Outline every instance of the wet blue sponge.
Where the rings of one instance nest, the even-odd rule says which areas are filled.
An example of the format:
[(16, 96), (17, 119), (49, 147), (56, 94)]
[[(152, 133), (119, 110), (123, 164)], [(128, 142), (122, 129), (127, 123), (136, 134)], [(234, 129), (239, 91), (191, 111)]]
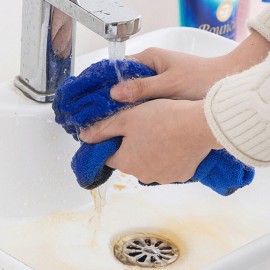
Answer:
[[(154, 71), (143, 65), (137, 62), (128, 60), (118, 60), (113, 62), (108, 60), (104, 60), (90, 66), (77, 77), (71, 77), (66, 80), (61, 87), (57, 89), (53, 106), (56, 122), (64, 127), (63, 128), (77, 140), (81, 129), (93, 124), (98, 121), (111, 116), (130, 105), (126, 103), (120, 103), (115, 101), (110, 98), (110, 89), (119, 82), (119, 76), (123, 80), (153, 76), (157, 74)], [(224, 150), (212, 150), (208, 156), (201, 163), (192, 179), (187, 182), (200, 182), (220, 194), (225, 196), (231, 194), (238, 189), (246, 185), (250, 184), (254, 176), (254, 170), (237, 160)], [(88, 189), (93, 189), (104, 183), (111, 175), (113, 170), (105, 165), (106, 160), (118, 150), (122, 141), (122, 137), (118, 137), (96, 144), (88, 144), (81, 142), (81, 146), (73, 158), (71, 165), (74, 172), (81, 187)], [(134, 106), (138, 104), (132, 104)]]

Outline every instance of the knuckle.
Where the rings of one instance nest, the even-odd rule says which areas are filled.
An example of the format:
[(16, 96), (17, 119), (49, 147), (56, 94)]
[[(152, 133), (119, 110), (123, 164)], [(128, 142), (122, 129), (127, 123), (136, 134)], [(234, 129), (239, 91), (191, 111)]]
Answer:
[(178, 178), (177, 182), (183, 183), (189, 180), (193, 177), (193, 173), (187, 173), (183, 175), (182, 175)]
[(144, 55), (149, 59), (148, 62), (150, 62), (152, 67), (158, 74), (163, 72), (164, 70), (164, 62), (166, 62), (167, 56), (166, 50), (159, 48), (154, 47), (150, 47), (144, 51)]
[[(165, 179), (160, 180), (158, 179), (154, 181), (160, 185), (163, 185), (168, 183), (168, 181), (163, 180)], [(153, 181), (152, 180), (152, 182), (153, 182)]]
[(135, 172), (135, 174), (134, 174), (139, 180), (141, 182), (145, 184), (150, 185), (148, 184), (159, 183), (156, 180), (156, 179), (157, 178), (152, 175), (143, 171), (138, 171), (140, 172)]
[(94, 126), (90, 127), (90, 133), (92, 136), (96, 136), (101, 133), (102, 129), (102, 127), (101, 122), (97, 122)]
[(85, 142), (90, 143), (94, 143), (95, 140), (97, 136), (98, 135), (94, 132), (96, 131), (92, 131), (92, 130), (88, 132), (85, 139)]
[(142, 79), (135, 79), (134, 81), (133, 79), (132, 87), (130, 91), (131, 92), (131, 96), (130, 98), (132, 102), (133, 102), (145, 96), (147, 92), (147, 90), (144, 83)]
[(138, 94), (143, 92), (144, 90), (145, 92), (143, 81), (142, 83), (142, 79), (138, 79), (134, 80), (134, 82), (135, 89), (134, 89), (135, 91), (134, 92)]
[(93, 126), (87, 129), (87, 133), (86, 142), (90, 143), (94, 142), (99, 139), (101, 132), (102, 132), (101, 125), (97, 123)]
[(127, 114), (129, 110), (127, 108), (124, 112), (123, 110), (124, 113), (121, 112), (115, 115), (114, 119), (116, 123), (117, 127), (117, 129), (121, 131), (125, 131), (128, 123), (127, 123), (125, 115)]
[(144, 50), (144, 53), (150, 56), (154, 56), (161, 50), (159, 48), (155, 47), (149, 47), (151, 48), (146, 48), (148, 49)]

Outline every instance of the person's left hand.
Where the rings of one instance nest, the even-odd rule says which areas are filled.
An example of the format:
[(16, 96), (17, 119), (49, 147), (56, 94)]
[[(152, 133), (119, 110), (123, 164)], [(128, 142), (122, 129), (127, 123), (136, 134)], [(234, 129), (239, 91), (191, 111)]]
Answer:
[(203, 110), (203, 101), (188, 101), (159, 99), (144, 103), (133, 108), (123, 111), (109, 119), (97, 123), (92, 127), (82, 130), (80, 136), (82, 140), (88, 143), (96, 143), (118, 136), (123, 136), (122, 144), (119, 150), (112, 156), (108, 160), (106, 164), (110, 167), (118, 169), (125, 173), (133, 175), (146, 184), (157, 182), (161, 184), (165, 184), (173, 182), (184, 182), (190, 179), (194, 174), (201, 161), (207, 156), (211, 149), (220, 148), (207, 125)]

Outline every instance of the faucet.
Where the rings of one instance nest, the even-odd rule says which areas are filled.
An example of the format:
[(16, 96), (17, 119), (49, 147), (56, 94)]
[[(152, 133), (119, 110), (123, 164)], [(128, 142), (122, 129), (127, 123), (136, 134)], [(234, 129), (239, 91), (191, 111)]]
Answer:
[(132, 35), (139, 31), (141, 18), (140, 14), (124, 5), (116, 0), (23, 0), (23, 14), (21, 46), (21, 58), (20, 75), (15, 78), (14, 84), (18, 88), (28, 97), (36, 101), (44, 103), (52, 102), (57, 88), (65, 79), (73, 74), (74, 69), (75, 27), (75, 21), (79, 22), (107, 40), (114, 42), (124, 42)]

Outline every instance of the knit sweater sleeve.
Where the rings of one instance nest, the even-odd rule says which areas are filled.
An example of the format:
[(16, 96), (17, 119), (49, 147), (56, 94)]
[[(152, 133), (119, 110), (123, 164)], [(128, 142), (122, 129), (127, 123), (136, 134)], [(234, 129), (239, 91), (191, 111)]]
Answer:
[(270, 55), (264, 62), (244, 72), (225, 78), (214, 85), (207, 95), (205, 102), (205, 112), (208, 124), (216, 138), (225, 149), (237, 158), (246, 164), (253, 166), (270, 166)]
[[(234, 156), (246, 164), (253, 166), (270, 166), (270, 54), (265, 61), (243, 72), (228, 77), (218, 82), (211, 88), (206, 97), (205, 102), (205, 113), (209, 127), (216, 138), (223, 147)], [(270, 41), (270, 8), (268, 8), (259, 15), (257, 19), (249, 21), (249, 26), (257, 31)]]

